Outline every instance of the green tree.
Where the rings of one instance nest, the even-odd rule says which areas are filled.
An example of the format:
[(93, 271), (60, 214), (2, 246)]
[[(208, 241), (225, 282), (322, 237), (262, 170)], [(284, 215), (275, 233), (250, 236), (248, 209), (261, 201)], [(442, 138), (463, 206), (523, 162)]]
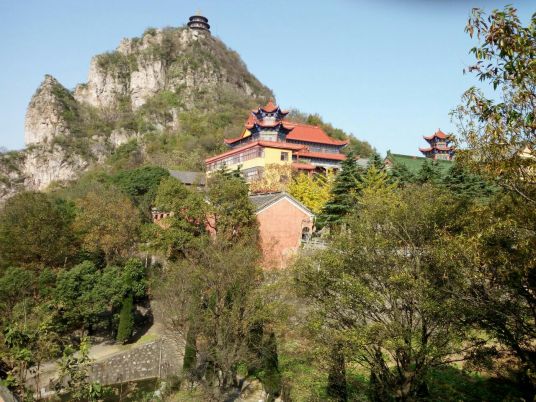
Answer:
[(419, 170), (416, 175), (416, 182), (420, 184), (428, 183), (429, 184), (438, 184), (442, 178), (442, 174), (437, 162), (427, 159), (422, 163), (422, 164)]
[(65, 349), (59, 367), (59, 371), (60, 377), (57, 383), (57, 389), (68, 392), (69, 400), (80, 401), (96, 402), (102, 399), (110, 391), (98, 383), (93, 383), (89, 381), (89, 367), (93, 360), (89, 356), (89, 352), (90, 344), (88, 338), (83, 337), (77, 351), (69, 344)]
[(162, 179), (169, 176), (169, 172), (165, 169), (155, 166), (146, 166), (135, 169), (120, 171), (112, 177), (113, 182), (124, 192), (130, 196), (133, 203), (141, 209), (146, 218), (150, 218), (150, 209), (156, 196), (156, 191)]
[[(218, 399), (238, 383), (238, 371), (242, 364), (248, 366), (260, 358), (250, 347), (249, 338), (253, 328), (262, 320), (262, 303), (257, 292), (262, 276), (258, 263), (260, 255), (257, 243), (257, 226), (253, 207), (248, 198), (247, 185), (239, 178), (216, 174), (209, 182), (207, 201), (203, 209), (213, 235), (207, 233), (185, 250), (181, 258), (177, 258), (163, 274), (155, 287), (165, 312), (164, 321), (169, 328), (187, 338), (188, 365), (192, 365), (189, 375), (194, 377), (209, 392), (216, 390)], [(180, 193), (183, 189), (169, 184), (169, 188)]]
[(454, 163), (443, 178), (442, 183), (447, 189), (458, 196), (474, 199), (474, 198), (481, 199), (489, 198), (494, 193), (494, 189), (491, 184), (479, 176), (471, 173), (465, 168), (458, 163)]
[(57, 203), (44, 194), (35, 192), (24, 192), (11, 197), (0, 210), (0, 263), (0, 267), (13, 266), (35, 266), (39, 267), (64, 265), (73, 254), (76, 246), (76, 240), (70, 227), (72, 216), (65, 204)]
[[(198, 381), (210, 388), (216, 385), (221, 395), (238, 384), (237, 372), (241, 364), (249, 365), (257, 361), (258, 357), (249, 346), (249, 335), (261, 316), (262, 307), (256, 293), (261, 277), (261, 272), (257, 265), (255, 256), (257, 252), (255, 246), (241, 239), (234, 244), (216, 242), (203, 249), (191, 251), (188, 259), (179, 261), (171, 267), (158, 285), (159, 297), (166, 311), (165, 322), (169, 328), (185, 336), (194, 334), (201, 341), (195, 344), (198, 354), (197, 365)], [(192, 338), (189, 344), (194, 345)]]
[(335, 178), (331, 193), (330, 199), (325, 206), (318, 218), (318, 224), (321, 226), (336, 226), (341, 224), (343, 219), (351, 210), (355, 203), (355, 198), (361, 183), (361, 171), (355, 162), (354, 156), (350, 152), (345, 161), (342, 162), (341, 169)]
[(498, 184), (517, 193), (533, 204), (536, 203), (533, 184), (536, 167), (536, 160), (534, 156), (536, 136), (536, 123), (534, 107), (536, 103), (536, 70), (535, 66), (536, 52), (536, 14), (533, 15), (528, 26), (523, 26), (514, 7), (508, 6), (501, 10), (495, 10), (487, 16), (481, 9), (474, 8), (465, 30), (472, 37), (476, 37), (478, 44), (470, 50), (477, 62), (466, 70), (475, 74), (480, 81), (491, 86), (488, 96), (475, 87), (469, 88), (463, 95), (463, 103), (452, 113), (458, 120), (461, 143), (467, 144), (467, 148), (457, 151), (457, 158), (474, 171), (492, 179), (498, 179)]
[(173, 177), (169, 177), (162, 180), (158, 188), (154, 205), (159, 210), (171, 214), (158, 225), (153, 224), (145, 226), (143, 236), (148, 248), (161, 253), (170, 260), (176, 260), (185, 256), (190, 249), (197, 247), (198, 243), (206, 240), (206, 229), (207, 205), (202, 194), (186, 186)]
[(533, 15), (528, 26), (523, 26), (514, 7), (508, 6), (501, 10), (495, 10), (488, 15), (479, 9), (474, 9), (467, 23), (466, 32), (479, 41), (471, 50), (477, 62), (467, 70), (475, 74), (478, 79), (491, 87), (486, 94), (473, 86), (463, 94), (463, 103), (452, 113), (459, 123), (460, 142), (468, 147), (457, 152), (457, 161), (472, 173), (481, 175), (507, 190), (507, 195), (499, 194), (497, 199), (488, 206), (480, 206), (473, 211), (473, 216), (478, 216), (466, 237), (463, 257), (470, 262), (467, 276), (471, 290), (459, 296), (465, 305), (472, 307), (467, 313), (474, 323), (496, 339), (505, 353), (516, 362), (519, 388), (523, 391), (526, 400), (532, 400), (536, 394), (535, 365), (536, 351), (534, 347), (535, 331), (536, 292), (534, 279), (535, 243), (535, 217), (536, 189), (534, 178), (536, 163), (534, 155), (536, 135), (535, 113), (536, 95), (536, 14)]
[(480, 350), (480, 356), (491, 356), (498, 360), (509, 360), (508, 373), (522, 391), (526, 400), (532, 400), (536, 394), (536, 366), (535, 362), (536, 350), (534, 342), (536, 335), (535, 317), (536, 305), (534, 274), (534, 262), (536, 258), (536, 233), (533, 228), (536, 221), (535, 209), (527, 208), (524, 199), (514, 194), (505, 194), (485, 205), (477, 205), (470, 211), (470, 216), (478, 216), (478, 219), (471, 219), (469, 228), (465, 231), (464, 236), (457, 236), (451, 240), (451, 245), (460, 251), (451, 257), (466, 265), (465, 277), (468, 284), (467, 290), (459, 295), (459, 308), (465, 319), (490, 337), (492, 342), (483, 346)]
[(359, 200), (359, 205), (347, 219), (347, 229), (336, 236), (330, 248), (302, 258), (298, 263), (295, 280), (298, 290), (312, 304), (311, 327), (320, 337), (329, 339), (331, 344), (342, 343), (349, 364), (359, 364), (371, 372), (372, 393), (377, 400), (385, 400), (385, 396), (400, 400), (412, 400), (426, 392), (426, 382), (431, 369), (449, 363), (466, 347), (472, 346), (466, 337), (466, 329), (455, 306), (459, 294), (464, 288), (463, 264), (453, 263), (448, 232), (460, 230), (452, 221), (459, 208), (450, 196), (431, 186), (408, 187), (394, 191), (387, 186), (365, 188)]
[(248, 186), (243, 180), (233, 177), (229, 177), (219, 174), (212, 175), (207, 184), (207, 199), (209, 203), (209, 207), (207, 223), (222, 241), (233, 241), (240, 238), (250, 238), (253, 242), (257, 237), (257, 221), (254, 213), (255, 209), (248, 196)]
[(379, 153), (375, 152), (369, 157), (368, 165), (367, 168), (369, 168), (373, 165), (377, 170), (381, 170), (384, 169), (384, 162)]
[(387, 172), (382, 169), (378, 169), (375, 164), (371, 164), (364, 175), (362, 177), (360, 186), (361, 194), (369, 192), (373, 193), (378, 192), (385, 192), (389, 193), (395, 189), (396, 185), (395, 183), (392, 183)]
[(123, 343), (128, 341), (132, 335), (134, 327), (133, 306), (133, 298), (132, 294), (128, 294), (123, 301), (121, 310), (119, 314), (119, 322), (117, 334), (117, 341)]
[(403, 163), (395, 162), (392, 166), (388, 171), (392, 181), (396, 182), (400, 186), (405, 186), (416, 182), (416, 177)]
[(114, 316), (120, 309), (126, 297), (131, 294), (135, 301), (145, 298), (147, 293), (147, 282), (145, 270), (140, 260), (131, 259), (123, 266), (108, 266), (103, 269), (96, 267), (94, 263), (87, 261), (59, 274), (53, 296), (53, 301), (55, 309), (57, 324), (62, 332), (66, 332), (81, 328), (85, 330), (107, 330), (111, 333), (115, 331), (115, 324)]

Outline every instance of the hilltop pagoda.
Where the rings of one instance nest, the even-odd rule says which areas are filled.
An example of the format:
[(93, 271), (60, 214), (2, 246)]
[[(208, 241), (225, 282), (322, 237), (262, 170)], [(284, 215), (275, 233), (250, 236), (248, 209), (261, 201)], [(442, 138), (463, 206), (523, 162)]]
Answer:
[(228, 151), (205, 160), (206, 168), (208, 174), (223, 168), (233, 170), (239, 168), (247, 181), (261, 177), (265, 166), (269, 164), (290, 164), (293, 169), (308, 172), (324, 172), (328, 170), (338, 171), (341, 163), (346, 157), (341, 150), (348, 144), (348, 140), (338, 140), (330, 137), (319, 127), (290, 121), (286, 118), (289, 112), (282, 109), (271, 100), (265, 106), (252, 110), (250, 115), (244, 126), (243, 133), (239, 137), (223, 140), (232, 149)]
[(423, 148), (419, 148), (420, 152), (424, 154), (426, 158), (437, 160), (452, 160), (454, 156), (455, 150), (451, 143), (450, 136), (438, 129), (433, 135), (429, 136), (422, 136), (428, 143), (430, 147)]
[(196, 30), (200, 30), (210, 32), (210, 26), (208, 23), (208, 19), (198, 13), (199, 14), (190, 17), (188, 22), (187, 25), (190, 29)]

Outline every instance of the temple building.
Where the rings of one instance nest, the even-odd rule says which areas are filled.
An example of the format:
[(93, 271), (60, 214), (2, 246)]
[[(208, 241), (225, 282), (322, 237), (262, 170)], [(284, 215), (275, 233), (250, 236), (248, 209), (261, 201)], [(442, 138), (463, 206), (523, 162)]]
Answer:
[(190, 17), (188, 22), (187, 25), (190, 29), (199, 30), (210, 32), (210, 26), (208, 23), (208, 19), (198, 13), (199, 14)]
[(438, 129), (433, 135), (429, 136), (422, 136), (428, 142), (429, 146), (425, 148), (419, 148), (420, 152), (424, 154), (426, 158), (437, 160), (452, 160), (454, 156), (455, 150), (451, 144), (450, 136)]
[(248, 181), (260, 178), (266, 165), (273, 164), (290, 164), (294, 170), (309, 172), (324, 172), (328, 170), (339, 170), (341, 162), (347, 157), (341, 151), (348, 144), (348, 140), (338, 140), (330, 137), (319, 127), (290, 121), (285, 118), (289, 113), (270, 101), (266, 106), (253, 110), (245, 125), (242, 134), (238, 137), (224, 140), (231, 150), (205, 160), (207, 174), (222, 169), (235, 170), (239, 168), (244, 176)]

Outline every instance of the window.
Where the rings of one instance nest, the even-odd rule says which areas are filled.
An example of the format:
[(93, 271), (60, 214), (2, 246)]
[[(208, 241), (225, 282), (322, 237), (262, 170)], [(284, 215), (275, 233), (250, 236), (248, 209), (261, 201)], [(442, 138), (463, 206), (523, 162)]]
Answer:
[(281, 152), (280, 160), (282, 161), (286, 161), (290, 160), (288, 158), (288, 152)]

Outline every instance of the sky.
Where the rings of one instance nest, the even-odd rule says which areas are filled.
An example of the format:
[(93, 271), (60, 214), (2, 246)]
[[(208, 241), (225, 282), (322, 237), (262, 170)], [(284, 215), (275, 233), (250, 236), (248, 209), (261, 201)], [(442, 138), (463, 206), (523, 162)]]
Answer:
[(273, 91), (281, 108), (295, 108), (308, 113), (318, 113), (328, 122), (370, 143), (383, 155), (388, 151), (418, 156), (418, 147), (426, 145), (421, 136), (431, 134), (439, 128), (446, 132), (455, 132), (449, 113), (459, 102), (464, 90), (479, 83), (471, 76), (463, 74), (463, 69), (473, 62), (468, 50), (476, 44), (463, 30), (472, 7), (480, 7), (489, 10), (513, 3), (526, 25), (536, 8), (536, 1), (454, 0), (269, 0), (260, 1), (240, 0), (76, 0), (0, 0), (0, 132), (0, 147), (19, 149), (24, 148), (24, 116), (31, 97), (46, 74), (51, 74), (69, 89), (86, 80), (91, 56), (115, 49), (122, 37), (140, 36), (147, 27), (181, 26), (199, 10), (210, 20), (211, 32), (240, 54), (251, 72)]

